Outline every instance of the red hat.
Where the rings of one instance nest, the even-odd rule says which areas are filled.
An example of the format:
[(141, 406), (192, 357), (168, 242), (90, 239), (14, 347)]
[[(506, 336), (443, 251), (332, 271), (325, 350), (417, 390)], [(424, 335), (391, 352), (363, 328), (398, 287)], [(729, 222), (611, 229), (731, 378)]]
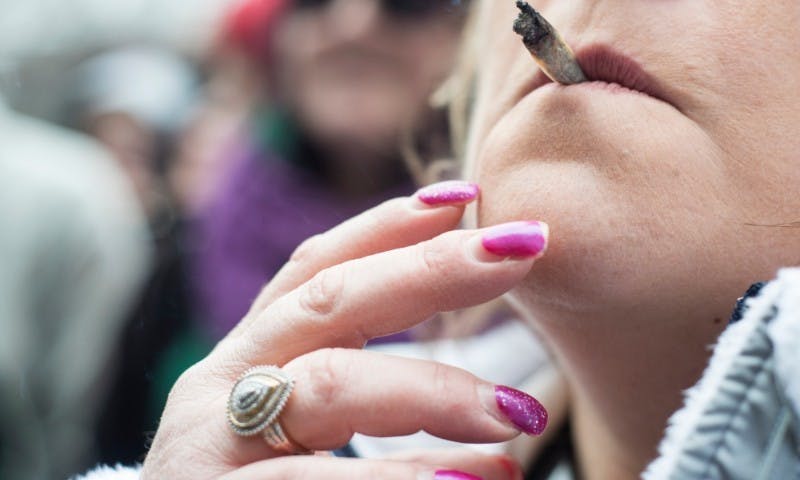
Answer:
[(258, 58), (265, 58), (269, 50), (268, 46), (269, 33), (272, 27), (290, 0), (238, 0), (232, 4), (223, 23), (222, 32), (222, 42), (242, 49), (248, 53)]

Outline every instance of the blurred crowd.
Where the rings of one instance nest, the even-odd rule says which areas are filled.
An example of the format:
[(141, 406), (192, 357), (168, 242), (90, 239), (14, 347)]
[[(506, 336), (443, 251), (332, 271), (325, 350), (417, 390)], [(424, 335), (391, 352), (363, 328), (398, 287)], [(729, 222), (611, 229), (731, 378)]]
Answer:
[[(143, 35), (120, 39), (87, 31), (74, 46), (60, 45), (43, 57), (40, 51), (6, 53), (0, 64), (0, 286), (0, 479), (65, 479), (99, 462), (132, 464), (142, 459), (169, 389), (181, 372), (198, 360), (243, 317), (254, 297), (302, 240), (388, 198), (413, 192), (421, 166), (408, 159), (438, 160), (450, 155), (445, 113), (432, 107), (431, 98), (453, 66), (466, 5), (452, 0), (243, 0), (224, 3), (211, 29), (177, 43)], [(30, 10), (34, 4), (20, 0), (0, 5), (3, 16)], [(50, 25), (72, 20), (55, 18), (42, 1), (39, 17)], [(156, 7), (139, 21), (166, 22)], [(408, 333), (384, 341), (410, 341)], [(50, 61), (59, 68), (30, 68)]]

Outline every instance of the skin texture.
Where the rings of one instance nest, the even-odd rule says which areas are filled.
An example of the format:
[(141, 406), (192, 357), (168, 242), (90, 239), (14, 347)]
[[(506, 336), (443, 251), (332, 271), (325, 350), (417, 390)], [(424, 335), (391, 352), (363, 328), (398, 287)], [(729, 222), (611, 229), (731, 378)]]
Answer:
[(514, 291), (513, 300), (552, 344), (572, 387), (576, 436), (584, 472), (589, 479), (635, 478), (653, 455), (668, 416), (680, 404), (680, 391), (692, 385), (702, 371), (708, 350), (725, 323), (736, 298), (754, 281), (772, 278), (777, 268), (800, 262), (800, 230), (771, 226), (800, 220), (800, 158), (800, 50), (800, 4), (792, 0), (546, 1), (531, 2), (557, 29), (578, 54), (585, 47), (602, 43), (632, 58), (660, 84), (667, 102), (600, 82), (566, 87), (549, 84), (531, 93), (529, 85), (537, 69), (510, 26), (517, 13), (513, 2), (481, 1), (474, 34), (479, 42), (477, 88), (466, 163), (467, 177), (482, 185), (478, 224), (489, 225), (524, 218), (538, 218), (550, 224), (554, 236), (547, 255)]

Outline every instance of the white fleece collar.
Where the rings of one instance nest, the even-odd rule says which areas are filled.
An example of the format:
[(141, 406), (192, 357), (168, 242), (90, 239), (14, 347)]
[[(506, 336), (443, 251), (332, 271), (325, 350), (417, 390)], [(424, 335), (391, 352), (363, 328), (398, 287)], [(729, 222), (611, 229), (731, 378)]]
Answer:
[(141, 467), (125, 467), (118, 465), (115, 467), (101, 466), (87, 473), (86, 475), (74, 477), (72, 480), (138, 480), (141, 472)]
[(666, 435), (659, 448), (660, 455), (642, 475), (645, 480), (666, 480), (674, 470), (684, 444), (715, 395), (730, 367), (745, 346), (753, 331), (759, 327), (766, 318), (775, 317), (767, 324), (767, 330), (774, 349), (776, 379), (784, 388), (785, 395), (800, 419), (800, 269), (783, 269), (775, 281), (768, 284), (757, 297), (747, 300), (748, 309), (742, 320), (728, 328), (720, 337), (709, 364), (700, 381), (686, 392), (684, 406), (669, 419)]

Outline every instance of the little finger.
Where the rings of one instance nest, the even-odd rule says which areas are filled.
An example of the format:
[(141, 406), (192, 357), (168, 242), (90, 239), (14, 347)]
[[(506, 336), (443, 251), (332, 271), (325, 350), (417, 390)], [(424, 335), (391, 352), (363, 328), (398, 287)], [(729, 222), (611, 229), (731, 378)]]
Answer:
[(483, 477), (463, 471), (455, 470), (451, 467), (433, 467), (429, 465), (385, 460), (372, 460), (314, 457), (284, 457), (277, 459), (258, 462), (242, 468), (224, 476), (220, 480), (318, 480), (322, 478), (329, 480), (482, 480), (516, 480), (511, 477), (503, 476)]

